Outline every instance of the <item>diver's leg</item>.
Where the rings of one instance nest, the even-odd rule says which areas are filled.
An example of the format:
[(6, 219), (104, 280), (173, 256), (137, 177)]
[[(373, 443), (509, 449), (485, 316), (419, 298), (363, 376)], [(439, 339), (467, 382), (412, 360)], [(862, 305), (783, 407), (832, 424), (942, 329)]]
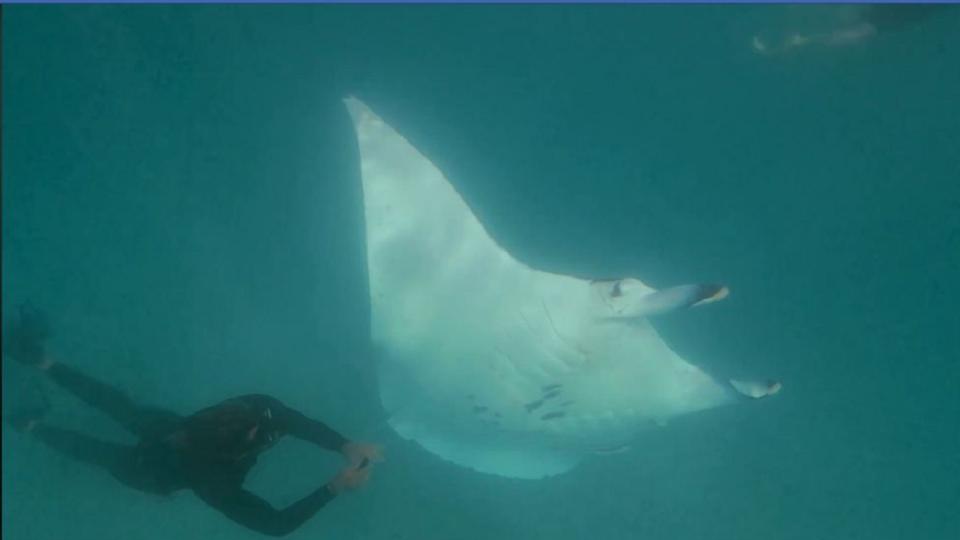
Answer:
[(77, 461), (97, 466), (111, 471), (121, 465), (130, 460), (133, 454), (133, 448), (125, 445), (99, 440), (77, 432), (37, 423), (26, 430), (36, 438), (52, 449)]
[(15, 423), (14, 427), (24, 432), (32, 434), (45, 445), (76, 461), (101, 468), (110, 473), (116, 480), (130, 488), (148, 492), (159, 492), (158, 473), (143, 465), (135, 447), (104, 441), (70, 430), (45, 425), (36, 420)]
[(51, 380), (89, 405), (100, 410), (129, 431), (143, 438), (166, 430), (179, 422), (180, 417), (169, 411), (139, 406), (121, 391), (97, 380), (70, 367), (53, 361), (48, 354), (45, 343), (50, 334), (49, 327), (42, 313), (27, 306), (22, 306), (17, 317), (4, 326), (4, 353), (25, 365), (34, 367), (48, 374)]
[(119, 390), (61, 363), (50, 363), (44, 370), (52, 381), (87, 404), (99, 410), (127, 429), (136, 423), (137, 411), (138, 407), (129, 397)]
[(121, 425), (126, 430), (143, 438), (156, 433), (166, 431), (174, 426), (180, 419), (179, 415), (166, 410), (143, 407), (136, 403), (120, 390), (108, 385), (64, 364), (50, 362), (44, 369), (51, 380), (89, 405), (99, 410)]

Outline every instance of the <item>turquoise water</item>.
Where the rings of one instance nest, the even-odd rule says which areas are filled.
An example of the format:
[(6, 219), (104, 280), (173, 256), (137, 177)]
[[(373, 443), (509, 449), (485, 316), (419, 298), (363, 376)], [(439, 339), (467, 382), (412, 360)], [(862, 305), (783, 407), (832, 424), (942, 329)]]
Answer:
[[(754, 34), (825, 24), (831, 14), (781, 6), (694, 7), (5, 7), (3, 13), (3, 318), (25, 299), (45, 308), (55, 329), (55, 355), (142, 398), (186, 413), (242, 392), (268, 392), (353, 436), (380, 440), (389, 456), (365, 491), (334, 501), (294, 537), (409, 540), (462, 538), (745, 539), (950, 539), (960, 537), (960, 327), (955, 307), (960, 299), (960, 20), (956, 9), (851, 48), (816, 48), (780, 57), (759, 56), (749, 45)], [(663, 319), (657, 325), (679, 352), (748, 373), (770, 374), (784, 381), (784, 392), (769, 401), (699, 414), (643, 437), (629, 453), (592, 459), (566, 475), (533, 483), (480, 475), (439, 460), (385, 428), (372, 380), (358, 160), (349, 121), (338, 100), (347, 91), (361, 96), (444, 170), (497, 240), (517, 257), (539, 268), (590, 276), (636, 275), (656, 286), (719, 280), (734, 291), (725, 303)], [(255, 538), (184, 492), (165, 499), (128, 491), (102, 472), (72, 462), (3, 426), (3, 533), (19, 539)], [(282, 507), (332, 476), (339, 461), (303, 444), (284, 442), (263, 457), (248, 486)], [(120, 429), (50, 387), (51, 421), (122, 442)], [(4, 365), (4, 411), (35, 398), (36, 382), (16, 365)]]

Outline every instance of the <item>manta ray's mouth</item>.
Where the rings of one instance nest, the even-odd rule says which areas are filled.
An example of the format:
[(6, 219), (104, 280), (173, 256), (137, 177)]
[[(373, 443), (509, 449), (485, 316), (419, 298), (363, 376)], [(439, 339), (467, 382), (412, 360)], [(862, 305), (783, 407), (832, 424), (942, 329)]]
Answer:
[[(718, 285), (683, 285), (657, 291), (637, 279), (592, 282), (533, 269), (515, 259), (496, 243), (441, 171), (389, 125), (356, 98), (345, 100), (355, 128), (360, 152), (373, 342), (385, 355), (379, 366), (381, 399), (386, 410), (396, 411), (389, 423), (400, 435), (418, 442), (427, 450), (452, 462), (484, 472), (520, 478), (539, 478), (570, 470), (585, 454), (619, 449), (637, 432), (669, 418), (735, 402), (736, 392), (671, 351), (647, 319), (660, 313), (710, 303), (726, 297), (728, 288)], [(747, 394), (760, 390), (743, 382)], [(766, 396), (780, 389), (767, 385)], [(606, 324), (610, 321), (626, 321), (630, 324)]]

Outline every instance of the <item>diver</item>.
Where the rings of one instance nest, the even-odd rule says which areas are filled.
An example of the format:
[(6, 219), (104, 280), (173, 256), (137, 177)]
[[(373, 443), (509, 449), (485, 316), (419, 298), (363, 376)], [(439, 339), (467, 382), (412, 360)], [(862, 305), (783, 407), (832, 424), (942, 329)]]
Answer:
[[(234, 521), (250, 529), (272, 536), (283, 536), (297, 529), (340, 493), (357, 489), (368, 481), (373, 462), (382, 460), (378, 446), (350, 441), (323, 423), (309, 418), (267, 395), (246, 395), (233, 398), (185, 417), (170, 411), (139, 405), (120, 391), (51, 358), (46, 351), (45, 343), (49, 335), (48, 327), (40, 313), (21, 307), (18, 318), (6, 328), (4, 343), (5, 354), (20, 363), (37, 369), (57, 385), (108, 416), (140, 440), (136, 445), (125, 445), (96, 439), (84, 434), (48, 425), (42, 422), (46, 407), (11, 415), (8, 419), (15, 429), (29, 434), (55, 450), (73, 459), (105, 469), (124, 485), (144, 492), (165, 495), (184, 489), (192, 490), (199, 498)], [(261, 498), (243, 488), (244, 479), (259, 457), (286, 434), (343, 455), (348, 464), (327, 483), (288, 507), (278, 511)]]
[(755, 51), (765, 55), (773, 55), (785, 53), (803, 47), (813, 46), (840, 47), (856, 45), (873, 38), (879, 34), (902, 30), (924, 21), (932, 16), (940, 13), (952, 6), (943, 4), (866, 4), (855, 8), (854, 19), (847, 24), (839, 26), (831, 30), (818, 33), (793, 33), (786, 37), (779, 45), (771, 46), (759, 36), (754, 36), (752, 44)]

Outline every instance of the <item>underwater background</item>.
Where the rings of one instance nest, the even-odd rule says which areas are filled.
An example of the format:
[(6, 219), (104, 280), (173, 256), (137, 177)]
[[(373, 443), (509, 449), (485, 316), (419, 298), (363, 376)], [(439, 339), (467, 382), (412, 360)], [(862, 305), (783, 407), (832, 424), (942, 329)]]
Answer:
[[(752, 35), (823, 23), (829, 7), (763, 6), (607, 6), (3, 6), (2, 281), (4, 320), (25, 300), (45, 310), (52, 322), (55, 357), (124, 388), (139, 399), (187, 413), (240, 393), (267, 392), (352, 436), (383, 442), (388, 456), (366, 489), (331, 503), (291, 537), (408, 540), (441, 539), (960, 539), (960, 8), (852, 47), (813, 49), (779, 57), (760, 56), (750, 46)], [(540, 269), (591, 277), (636, 276), (657, 287), (704, 280), (729, 283), (733, 295), (720, 305), (660, 318), (655, 324), (680, 355), (752, 374), (768, 374), (784, 381), (784, 390), (771, 400), (697, 414), (642, 436), (628, 453), (593, 458), (565, 475), (533, 482), (480, 475), (441, 460), (390, 432), (380, 410), (372, 368), (358, 160), (353, 131), (339, 99), (350, 92), (362, 98), (442, 169), (498, 241), (519, 259)], [(128, 490), (102, 472), (69, 460), (3, 425), (2, 533), (12, 539), (224, 539), (260, 537), (223, 518), (186, 491), (165, 499)], [(327, 481), (340, 461), (306, 444), (287, 440), (262, 457), (247, 486), (283, 507)], [(48, 394), (53, 422), (119, 441), (130, 440), (117, 426), (15, 365), (3, 364), (4, 414)]]

